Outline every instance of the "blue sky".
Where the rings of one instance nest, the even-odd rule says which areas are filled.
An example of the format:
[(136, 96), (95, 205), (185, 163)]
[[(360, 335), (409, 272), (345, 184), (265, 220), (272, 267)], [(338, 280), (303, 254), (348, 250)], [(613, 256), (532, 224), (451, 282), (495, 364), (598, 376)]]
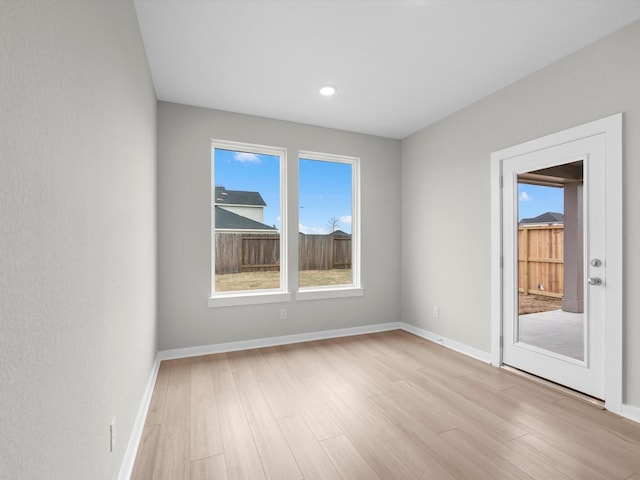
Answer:
[(219, 149), (215, 149), (214, 180), (216, 186), (223, 186), (229, 190), (257, 191), (261, 194), (267, 205), (264, 211), (264, 223), (271, 226), (275, 225), (280, 229), (280, 211), (279, 184), (280, 180), (279, 165), (279, 160), (278, 156), (252, 154)]
[[(351, 234), (351, 165), (302, 159), (300, 163), (299, 180), (300, 190), (299, 207), (299, 231), (306, 233), (329, 233), (328, 224), (329, 220), (334, 217), (339, 220), (339, 229)], [(279, 193), (279, 157), (215, 149), (214, 181), (217, 186), (221, 185), (230, 190), (258, 191), (267, 204), (264, 213), (264, 223), (280, 228)], [(290, 197), (298, 192), (289, 192)]]
[[(329, 233), (328, 225), (329, 219), (336, 218), (339, 222), (339, 229), (351, 234), (351, 168), (349, 164), (302, 159), (299, 165), (299, 182), (300, 188), (299, 207), (299, 231), (311, 234)], [(264, 223), (280, 228), (279, 193), (279, 157), (216, 149), (215, 160), (215, 183), (231, 190), (259, 191), (267, 204), (264, 213)], [(564, 212), (563, 199), (563, 189), (524, 184), (518, 184), (518, 219), (531, 218), (546, 212)], [(294, 196), (297, 191), (289, 193)]]
[(551, 212), (564, 213), (564, 194), (562, 188), (541, 186), (525, 184), (518, 184), (518, 220), (525, 218), (532, 218), (546, 212)]
[(347, 233), (351, 233), (352, 177), (351, 178), (352, 168), (350, 164), (303, 159), (301, 159), (299, 166), (299, 230), (304, 233), (314, 234), (331, 233), (328, 224), (330, 219), (334, 218), (338, 220), (338, 228)]

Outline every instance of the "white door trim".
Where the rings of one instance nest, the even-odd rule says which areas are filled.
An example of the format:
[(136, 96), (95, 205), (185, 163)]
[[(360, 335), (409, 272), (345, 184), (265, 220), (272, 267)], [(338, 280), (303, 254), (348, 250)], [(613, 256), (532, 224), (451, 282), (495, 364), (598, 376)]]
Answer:
[(623, 206), (622, 189), (622, 113), (578, 126), (491, 153), (491, 363), (496, 366), (502, 365), (502, 289), (503, 285), (502, 272), (502, 162), (507, 159), (599, 134), (605, 134), (605, 153), (606, 157), (605, 187), (607, 196), (604, 227), (606, 234), (605, 256), (607, 264), (607, 297), (605, 331), (605, 405), (608, 410), (620, 414), (622, 409), (623, 380), (623, 259), (622, 210)]

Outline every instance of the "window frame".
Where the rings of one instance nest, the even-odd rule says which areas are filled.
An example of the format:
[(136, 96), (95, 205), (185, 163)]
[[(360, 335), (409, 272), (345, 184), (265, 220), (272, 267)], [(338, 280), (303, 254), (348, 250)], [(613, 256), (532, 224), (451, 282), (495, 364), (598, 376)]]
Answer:
[[(310, 300), (364, 296), (364, 291), (361, 281), (361, 209), (360, 186), (360, 158), (351, 156), (300, 150), (298, 154), (298, 175), (301, 160), (308, 160), (350, 164), (352, 169), (351, 188), (352, 201), (351, 210), (352, 221), (351, 223), (352, 285), (330, 285), (307, 287), (299, 287), (299, 281), (295, 300)], [(300, 186), (298, 181), (297, 199), (300, 199)], [(297, 270), (299, 274), (299, 262), (296, 258)]]
[[(210, 253), (211, 257), (210, 268), (210, 278), (211, 282), (208, 303), (208, 307), (221, 307), (257, 304), (290, 302), (292, 296), (289, 290), (288, 273), (289, 258), (288, 254), (287, 189), (287, 149), (283, 147), (275, 147), (242, 142), (212, 139), (211, 144), (210, 206), (210, 238), (211, 242)], [(215, 149), (244, 152), (264, 155), (277, 156), (280, 160), (279, 176), (280, 202), (280, 230), (279, 234), (280, 248), (280, 287), (275, 289), (245, 290), (219, 292), (215, 291), (215, 190)]]

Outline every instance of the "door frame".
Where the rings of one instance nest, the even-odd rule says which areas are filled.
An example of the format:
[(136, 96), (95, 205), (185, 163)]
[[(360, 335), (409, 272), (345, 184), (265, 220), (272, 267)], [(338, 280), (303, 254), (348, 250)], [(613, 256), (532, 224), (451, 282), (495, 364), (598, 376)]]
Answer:
[(502, 337), (503, 313), (502, 309), (503, 281), (503, 259), (502, 164), (504, 160), (596, 135), (605, 134), (605, 182), (606, 196), (605, 219), (605, 259), (607, 271), (606, 286), (604, 364), (605, 407), (612, 412), (621, 413), (623, 392), (623, 230), (622, 161), (622, 112), (599, 120), (594, 121), (497, 151), (491, 154), (491, 361), (494, 366), (502, 366)]

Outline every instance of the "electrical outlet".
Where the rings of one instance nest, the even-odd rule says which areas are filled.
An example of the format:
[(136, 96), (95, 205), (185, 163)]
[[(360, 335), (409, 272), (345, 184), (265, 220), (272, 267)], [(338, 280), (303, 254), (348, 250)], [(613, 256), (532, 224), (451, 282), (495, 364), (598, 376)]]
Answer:
[(437, 306), (433, 308), (433, 317), (435, 318), (439, 318), (439, 306), (438, 308)]
[(287, 309), (285, 308), (281, 308), (280, 314), (280, 318), (282, 319), (286, 319), (287, 317)]
[(116, 438), (115, 425), (116, 419), (114, 416), (109, 426), (110, 442), (110, 452), (113, 452), (115, 447)]

